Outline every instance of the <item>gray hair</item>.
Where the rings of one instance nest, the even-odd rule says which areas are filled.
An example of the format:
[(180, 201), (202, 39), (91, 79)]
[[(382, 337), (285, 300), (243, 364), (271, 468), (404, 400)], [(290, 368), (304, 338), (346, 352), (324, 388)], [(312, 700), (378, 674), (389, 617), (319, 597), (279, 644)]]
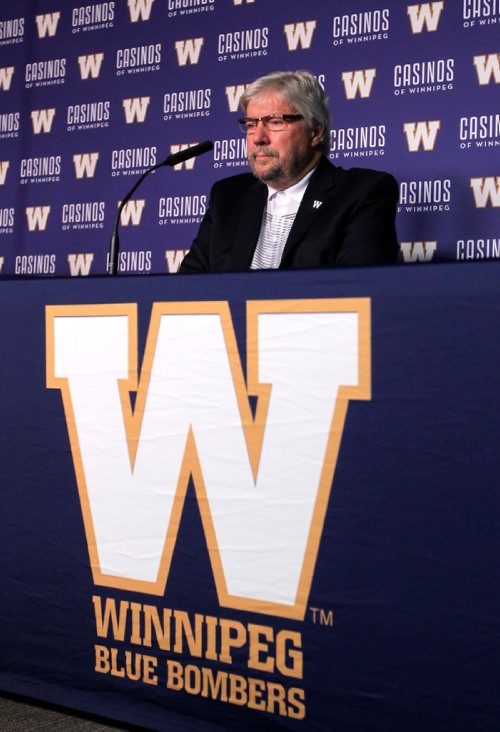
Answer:
[(298, 114), (302, 115), (308, 127), (313, 131), (319, 124), (323, 126), (324, 132), (321, 148), (325, 154), (329, 152), (330, 116), (328, 105), (328, 100), (319, 82), (310, 72), (303, 70), (293, 71), (278, 71), (270, 73), (257, 79), (247, 87), (240, 100), (241, 106), (245, 113), (250, 102), (257, 97), (262, 97), (269, 92), (275, 93), (282, 99), (290, 104)]

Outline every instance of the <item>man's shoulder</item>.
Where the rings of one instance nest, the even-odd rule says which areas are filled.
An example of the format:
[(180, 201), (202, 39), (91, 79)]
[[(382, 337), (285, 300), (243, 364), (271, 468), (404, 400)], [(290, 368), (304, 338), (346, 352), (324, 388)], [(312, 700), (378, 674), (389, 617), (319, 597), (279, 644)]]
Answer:
[(218, 180), (212, 185), (212, 190), (217, 192), (229, 190), (229, 191), (245, 189), (249, 187), (257, 186), (260, 184), (252, 173), (243, 173), (237, 175), (226, 177)]
[(389, 173), (385, 171), (369, 168), (360, 167), (344, 168), (335, 166), (331, 166), (334, 168), (336, 177), (341, 180), (352, 182), (363, 182), (370, 183), (377, 180), (394, 181), (395, 183), (395, 178)]

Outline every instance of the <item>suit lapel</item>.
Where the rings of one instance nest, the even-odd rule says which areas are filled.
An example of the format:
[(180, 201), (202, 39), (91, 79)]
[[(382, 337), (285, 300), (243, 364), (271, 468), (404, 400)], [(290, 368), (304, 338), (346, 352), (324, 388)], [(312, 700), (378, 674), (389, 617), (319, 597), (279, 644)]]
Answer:
[(324, 157), (313, 174), (305, 192), (291, 229), (283, 252), (282, 263), (285, 258), (308, 230), (326, 202), (330, 199), (334, 192), (334, 187), (335, 167), (330, 164)]
[(249, 269), (255, 249), (260, 231), (263, 213), (266, 204), (268, 192), (267, 186), (255, 180), (241, 202), (241, 206), (237, 214), (239, 218), (237, 229), (237, 237), (231, 249), (231, 269)]

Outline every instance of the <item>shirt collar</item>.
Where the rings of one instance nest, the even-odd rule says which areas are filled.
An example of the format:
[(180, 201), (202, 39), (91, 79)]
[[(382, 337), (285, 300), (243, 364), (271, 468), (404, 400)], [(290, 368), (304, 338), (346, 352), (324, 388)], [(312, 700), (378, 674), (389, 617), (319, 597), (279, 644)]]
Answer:
[(292, 186), (282, 191), (279, 191), (266, 184), (268, 189), (268, 200), (269, 200), (275, 197), (279, 194), (283, 194), (300, 203), (311, 177), (316, 169), (317, 165), (312, 170), (307, 173), (301, 180)]

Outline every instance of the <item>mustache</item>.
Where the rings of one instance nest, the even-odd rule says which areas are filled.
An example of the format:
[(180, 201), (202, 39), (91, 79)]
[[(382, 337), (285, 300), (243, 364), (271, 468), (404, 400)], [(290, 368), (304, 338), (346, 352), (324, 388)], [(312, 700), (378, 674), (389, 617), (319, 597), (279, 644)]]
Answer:
[(271, 157), (278, 158), (280, 154), (269, 145), (262, 145), (253, 150), (250, 154), (250, 159), (255, 160), (258, 154), (264, 153)]

